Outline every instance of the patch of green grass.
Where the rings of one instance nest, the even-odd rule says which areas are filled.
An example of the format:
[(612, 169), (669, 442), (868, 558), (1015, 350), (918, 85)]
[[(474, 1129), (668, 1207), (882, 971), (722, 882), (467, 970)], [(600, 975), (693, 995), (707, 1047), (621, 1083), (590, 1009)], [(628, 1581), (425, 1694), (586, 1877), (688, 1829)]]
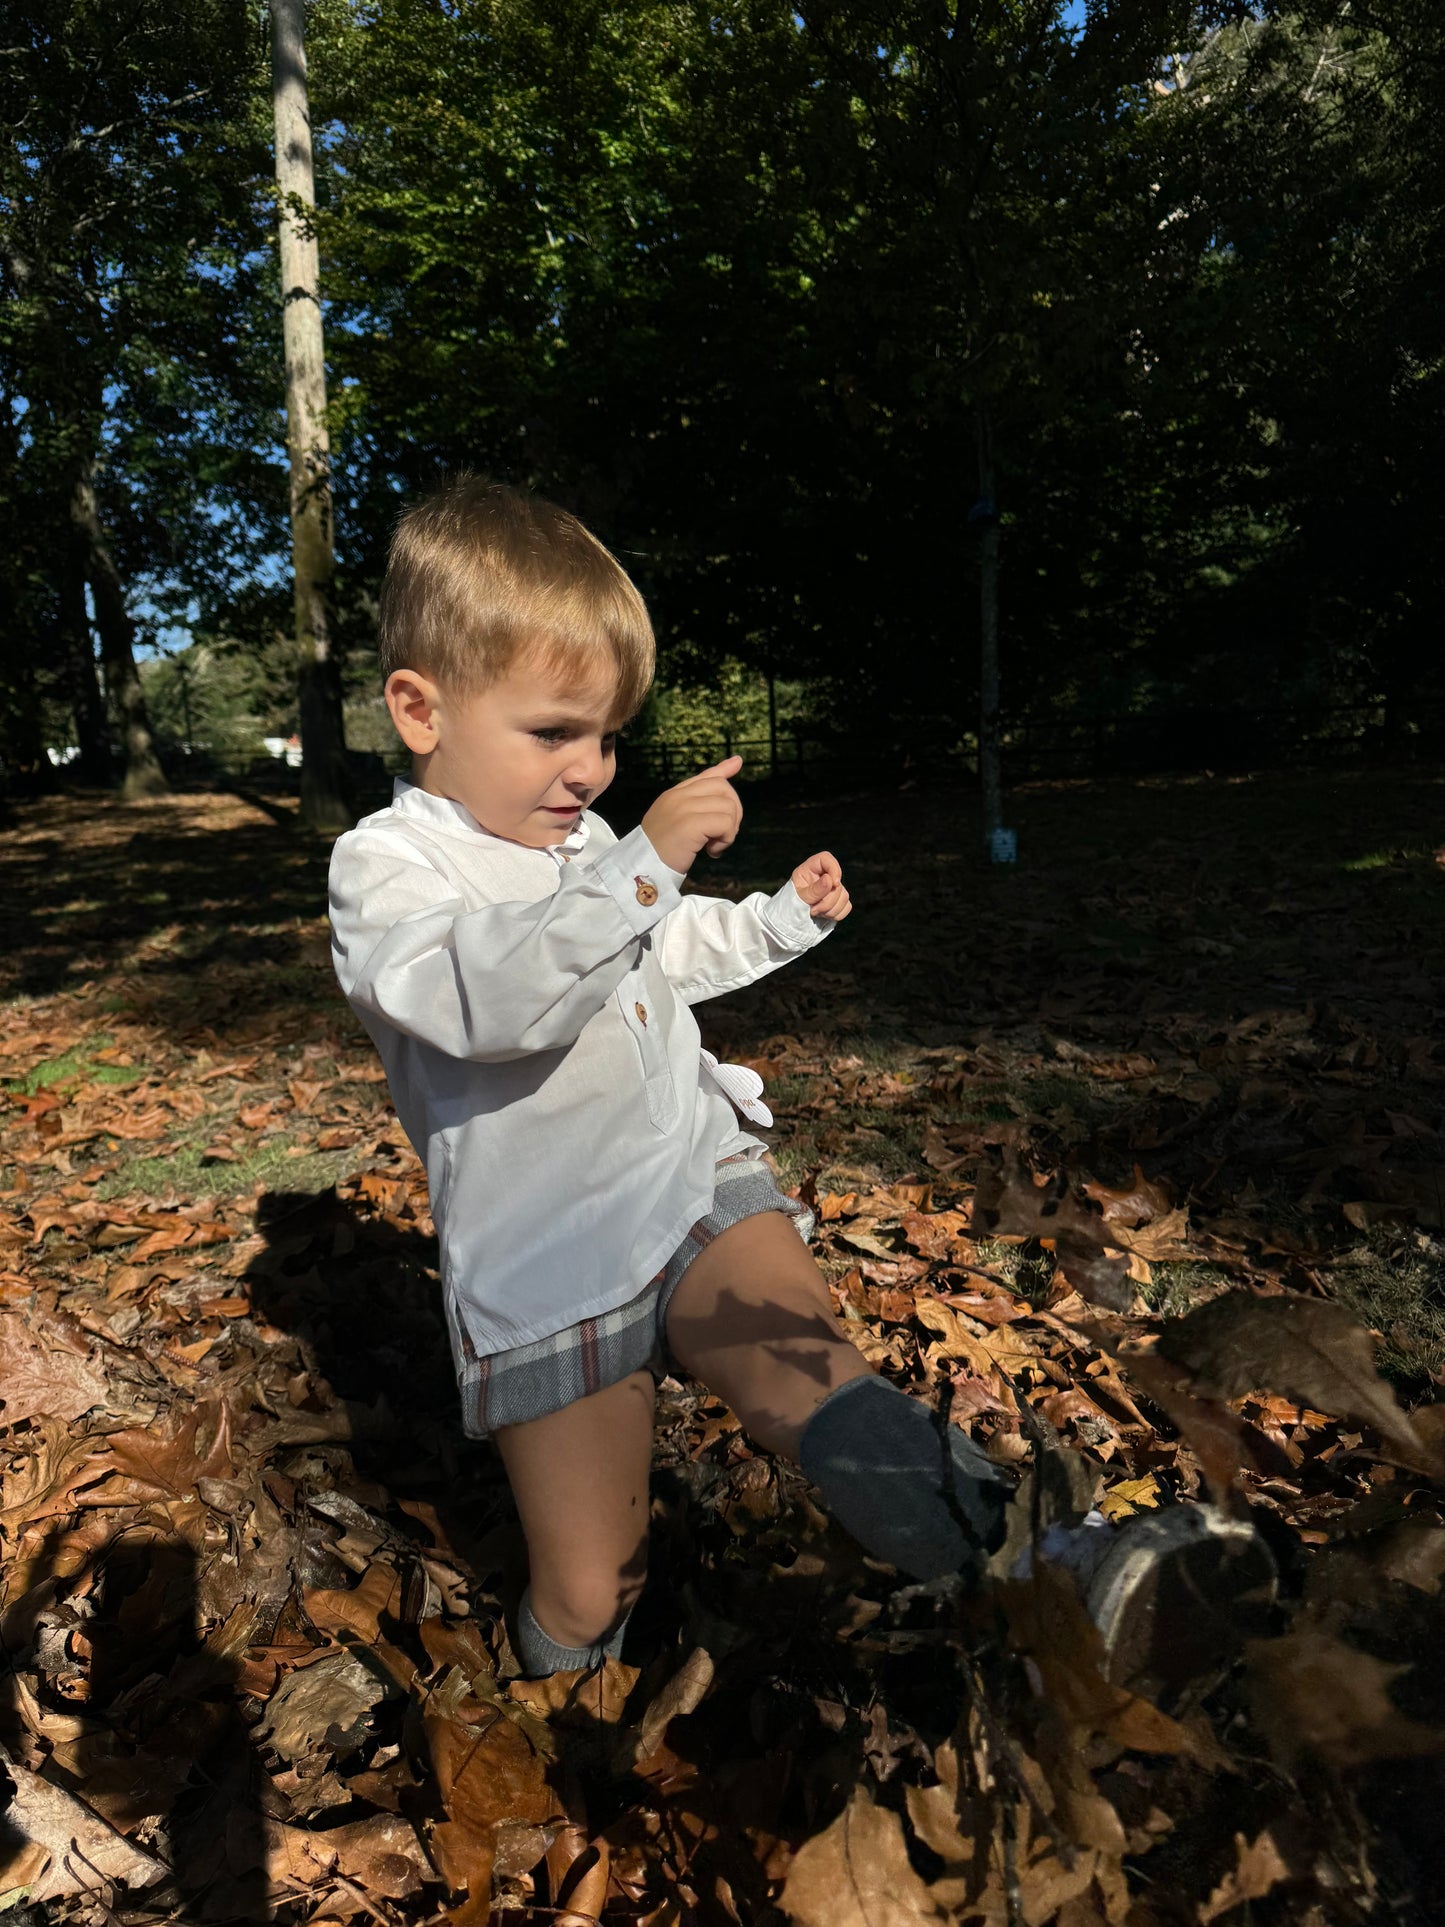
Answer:
[(124, 1085), (133, 1083), (146, 1074), (143, 1070), (116, 1064), (96, 1064), (86, 1068), (85, 1074), (89, 1082), (104, 1085)]
[(1231, 1280), (1226, 1272), (1214, 1265), (1202, 1263), (1157, 1262), (1151, 1265), (1152, 1278), (1150, 1285), (1141, 1288), (1141, 1294), (1152, 1310), (1166, 1317), (1179, 1317), (1188, 1313), (1205, 1297), (1230, 1284)]
[(1397, 864), (1414, 861), (1432, 860), (1433, 852), (1423, 849), (1408, 849), (1391, 848), (1372, 852), (1344, 862), (1341, 868), (1348, 873), (1362, 873), (1390, 868)]
[(1055, 1276), (1055, 1261), (1040, 1248), (1014, 1245), (991, 1239), (979, 1240), (975, 1247), (978, 1263), (1007, 1282), (1012, 1291), (1027, 1298), (1036, 1310), (1044, 1304), (1053, 1285)]
[(1358, 1246), (1330, 1268), (1332, 1293), (1353, 1310), (1363, 1323), (1384, 1334), (1376, 1355), (1382, 1373), (1402, 1386), (1417, 1386), (1445, 1372), (1445, 1240), (1381, 1229), (1367, 1234)]
[(134, 1082), (147, 1074), (143, 1068), (97, 1062), (97, 1054), (111, 1046), (113, 1039), (100, 1033), (59, 1056), (37, 1065), (24, 1077), (10, 1082), (5, 1088), (13, 1095), (30, 1098), (43, 1090), (65, 1082), (81, 1080), (101, 1084), (122, 1085)]
[(294, 1140), (287, 1133), (261, 1139), (250, 1153), (231, 1161), (203, 1161), (206, 1139), (198, 1135), (175, 1143), (165, 1152), (151, 1152), (124, 1161), (94, 1188), (97, 1200), (140, 1197), (152, 1201), (167, 1199), (186, 1201), (231, 1196), (261, 1188), (279, 1191), (322, 1191), (335, 1182), (349, 1170), (353, 1158), (346, 1152), (315, 1152), (294, 1158), (286, 1155)]
[(794, 1106), (808, 1100), (815, 1092), (819, 1083), (818, 1079), (804, 1075), (782, 1075), (768, 1080), (764, 1093), (764, 1099), (775, 1114), (789, 1110)]

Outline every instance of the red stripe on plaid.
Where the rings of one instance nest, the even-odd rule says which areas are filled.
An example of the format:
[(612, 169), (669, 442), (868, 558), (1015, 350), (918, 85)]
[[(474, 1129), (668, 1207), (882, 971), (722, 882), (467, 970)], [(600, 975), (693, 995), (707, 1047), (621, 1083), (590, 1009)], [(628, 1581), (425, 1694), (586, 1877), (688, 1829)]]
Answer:
[(597, 1326), (596, 1319), (589, 1318), (581, 1323), (581, 1355), (583, 1378), (586, 1394), (591, 1395), (600, 1389), (600, 1365)]

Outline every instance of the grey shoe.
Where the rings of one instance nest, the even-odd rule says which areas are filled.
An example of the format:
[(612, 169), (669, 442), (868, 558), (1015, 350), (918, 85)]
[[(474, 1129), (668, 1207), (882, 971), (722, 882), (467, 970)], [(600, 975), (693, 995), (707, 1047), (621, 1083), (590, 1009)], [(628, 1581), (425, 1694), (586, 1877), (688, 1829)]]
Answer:
[(1247, 1519), (1236, 1518), (1210, 1504), (1181, 1504), (1130, 1519), (1118, 1532), (1090, 1578), (1085, 1595), (1088, 1613), (1104, 1639), (1106, 1677), (1162, 1705), (1203, 1696), (1223, 1675), (1244, 1641), (1265, 1632), (1279, 1576), (1267, 1544)]

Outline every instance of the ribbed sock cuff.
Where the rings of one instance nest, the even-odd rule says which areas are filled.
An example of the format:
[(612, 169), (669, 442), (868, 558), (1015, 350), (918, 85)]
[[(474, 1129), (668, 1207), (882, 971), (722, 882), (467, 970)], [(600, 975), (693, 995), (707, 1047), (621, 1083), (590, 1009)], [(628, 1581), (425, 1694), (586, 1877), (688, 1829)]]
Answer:
[[(822, 1400), (805, 1426), (800, 1443), (800, 1468), (821, 1492), (830, 1512), (868, 1552), (918, 1579), (928, 1580), (950, 1572), (979, 1573), (983, 1554), (1002, 1544), (1011, 1485), (960, 1428), (949, 1426), (944, 1439), (930, 1409), (877, 1375), (849, 1380)], [(945, 1465), (953, 1500), (945, 1498)]]
[(563, 1645), (551, 1638), (538, 1622), (532, 1609), (530, 1586), (524, 1590), (517, 1614), (517, 1636), (515, 1650), (527, 1677), (542, 1677), (551, 1673), (601, 1667), (604, 1657), (619, 1658), (630, 1612), (605, 1640), (581, 1647)]

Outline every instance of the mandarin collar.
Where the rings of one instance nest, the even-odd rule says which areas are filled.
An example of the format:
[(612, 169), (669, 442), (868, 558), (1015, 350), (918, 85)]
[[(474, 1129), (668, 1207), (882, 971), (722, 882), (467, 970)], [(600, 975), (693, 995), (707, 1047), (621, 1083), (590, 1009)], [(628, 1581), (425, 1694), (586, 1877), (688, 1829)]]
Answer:
[(423, 820), (441, 830), (482, 840), (486, 843), (550, 857), (559, 863), (577, 855), (587, 845), (592, 829), (586, 809), (562, 842), (551, 846), (528, 846), (486, 830), (458, 800), (429, 793), (405, 777), (397, 776), (394, 782), (392, 810), (405, 817)]

